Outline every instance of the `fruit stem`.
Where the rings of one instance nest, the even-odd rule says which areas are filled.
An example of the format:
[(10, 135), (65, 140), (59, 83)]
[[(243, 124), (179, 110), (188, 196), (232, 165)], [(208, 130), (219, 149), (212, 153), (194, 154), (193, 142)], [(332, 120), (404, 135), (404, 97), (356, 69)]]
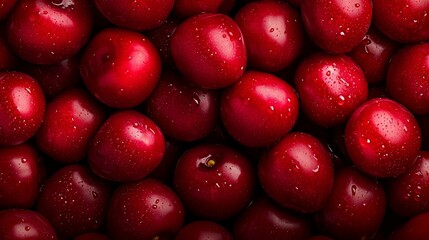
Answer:
[(206, 165), (209, 167), (213, 167), (215, 165), (216, 161), (213, 159), (209, 159), (208, 161), (207, 159)]

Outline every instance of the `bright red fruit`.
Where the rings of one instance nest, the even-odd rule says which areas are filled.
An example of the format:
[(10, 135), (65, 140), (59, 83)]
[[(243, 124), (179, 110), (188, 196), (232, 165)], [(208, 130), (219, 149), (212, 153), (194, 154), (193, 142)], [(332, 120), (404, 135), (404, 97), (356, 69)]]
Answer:
[(255, 173), (250, 161), (234, 149), (224, 145), (202, 144), (189, 149), (182, 155), (177, 164), (174, 175), (174, 184), (176, 191), (182, 200), (186, 208), (193, 214), (204, 219), (217, 220), (224, 220), (232, 217), (246, 207), (250, 201), (254, 192), (255, 182)]
[(108, 207), (111, 193), (109, 184), (97, 176), (86, 167), (81, 165), (67, 165), (57, 171), (49, 178), (45, 181), (40, 193), (37, 205), (37, 210), (49, 220), (60, 237), (68, 239), (76, 237), (81, 234), (88, 232), (99, 230), (106, 223)]
[(49, 1), (43, 0), (23, 0), (18, 2), (8, 18), (8, 23), (7, 36), (11, 46), (18, 56), (29, 62), (37, 64), (48, 64), (57, 63), (69, 58), (79, 52), (89, 38), (92, 31), (93, 21), (91, 2), (84, 0), (76, 0), (72, 1), (56, 0)]
[(424, 151), (419, 154), (415, 163), (403, 174), (389, 181), (388, 190), (388, 201), (391, 208), (394, 212), (403, 216), (413, 216), (424, 212), (429, 211), (429, 152)]
[(406, 43), (426, 41), (429, 40), (429, 2), (425, 0), (373, 0), (373, 7), (374, 17), (373, 21), (376, 27), (387, 36), (397, 41)]
[(382, 186), (373, 179), (363, 174), (355, 168), (347, 167), (337, 172), (335, 178), (334, 185), (332, 193), (326, 206), (317, 215), (317, 220), (322, 230), (327, 232), (337, 240), (370, 239), (379, 229), (383, 220), (386, 207), (386, 200), (384, 191)]
[(370, 26), (372, 18), (372, 0), (302, 0), (300, 5), (303, 21), (308, 34), (319, 47), (329, 52), (336, 53), (345, 53), (351, 50), (360, 43)]
[(176, 193), (167, 186), (158, 181), (148, 178), (135, 182), (121, 184), (115, 191), (112, 197), (109, 210), (108, 223), (107, 229), (112, 240), (119, 240), (123, 239), (132, 240), (172, 239), (181, 228), (184, 222), (184, 209), (182, 204)]
[(81, 61), (80, 72), (86, 86), (93, 94), (96, 97), (107, 106), (115, 108), (128, 108), (136, 106), (146, 99), (155, 87), (161, 74), (161, 61), (158, 53), (156, 49), (149, 39), (140, 33), (117, 28), (108, 28), (99, 32), (92, 38), (84, 52)]
[(106, 115), (104, 107), (91, 96), (87, 91), (80, 89), (72, 89), (59, 95), (47, 104), (44, 120), (39, 130), (36, 135), (36, 142), (39, 148), (55, 160), (65, 163), (77, 162), (86, 159), (90, 142), (104, 121)]
[(310, 235), (311, 231), (310, 222), (303, 217), (299, 215), (281, 207), (267, 198), (263, 197), (255, 200), (241, 213), (235, 221), (233, 227), (233, 231), (234, 239), (239, 240), (268, 239), (283, 239), (306, 240)]
[(168, 17), (174, 6), (174, 0), (142, 0), (138, 1), (132, 0), (95, 0), (96, 5), (102, 14), (110, 21), (114, 24), (120, 27), (137, 31), (149, 30), (157, 27), (162, 24), (164, 20)]
[(367, 100), (368, 94), (368, 86), (363, 73), (359, 67), (351, 58), (344, 55), (334, 55), (320, 52), (312, 55), (304, 60), (300, 63), (295, 76), (295, 82), (296, 88), (299, 94), (303, 112), (314, 122), (319, 125), (325, 127), (329, 127), (344, 123), (359, 106)]
[(32, 208), (37, 199), (40, 187), (39, 182), (40, 173), (39, 172), (38, 164), (40, 156), (36, 149), (32, 146), (28, 144), (21, 144), (21, 145), (6, 147), (0, 147), (0, 209), (11, 208)]
[(311, 135), (304, 133), (297, 132), (288, 134), (277, 143), (260, 159), (258, 169), (259, 178), (261, 185), (266, 193), (273, 199), (283, 207), (306, 213), (315, 212), (323, 208), (330, 194), (334, 178), (334, 172), (333, 165), (330, 154), (321, 142)]
[(125, 110), (111, 114), (98, 131), (95, 136), (92, 144), (90, 147), (88, 159), (91, 167), (95, 173), (104, 178), (115, 181), (132, 181), (137, 180), (146, 176), (158, 166), (162, 159), (165, 149), (165, 140), (163, 134), (159, 128), (154, 122), (144, 115), (133, 110)]
[(375, 28), (370, 28), (361, 42), (351, 51), (348, 54), (362, 69), (368, 83), (376, 83), (384, 81), (386, 76), (388, 66), (390, 62), (391, 58), (397, 49), (398, 44), (391, 40), (386, 37), (382, 34)]
[(207, 239), (214, 240), (233, 240), (232, 235), (221, 225), (213, 221), (209, 221), (199, 220), (200, 221), (195, 221), (188, 224), (183, 227), (177, 234), (174, 240), (209, 240)]
[(376, 98), (366, 102), (354, 112), (347, 124), (345, 131), (345, 142), (348, 154), (355, 165), (363, 171), (373, 176), (380, 177), (392, 177), (400, 175), (410, 168), (418, 155), (421, 143), (421, 132), (418, 124), (415, 118), (408, 110), (398, 103), (392, 100), (384, 98)]
[(218, 120), (218, 92), (214, 90), (204, 89), (189, 82), (184, 80), (181, 76), (174, 72), (164, 72), (157, 86), (145, 103), (148, 116), (160, 127), (164, 134), (173, 138), (184, 141), (194, 141), (202, 138), (206, 136), (211, 132)]
[(271, 74), (257, 71), (248, 71), (235, 83), (224, 90), (221, 98), (220, 107), (221, 118), (225, 127), (231, 136), (241, 144), (246, 146), (255, 147), (269, 146), (275, 142), (291, 130), (295, 123), (298, 117), (299, 103), (297, 95), (294, 89), (287, 83), (281, 79)]
[(389, 240), (402, 240), (406, 239), (419, 240), (426, 240), (429, 235), (429, 229), (427, 224), (429, 220), (429, 212), (425, 212), (413, 217), (408, 219), (403, 225), (394, 230), (392, 234), (389, 236)]
[(171, 50), (174, 61), (180, 72), (182, 72), (187, 79), (205, 88), (222, 88), (227, 86), (238, 80), (245, 70), (247, 63), (247, 54), (243, 36), (237, 24), (228, 16), (223, 14), (209, 13), (203, 13), (194, 16), (186, 20), (179, 25), (173, 35), (171, 42)]
[(255, 1), (244, 5), (237, 13), (234, 18), (241, 30), (245, 40), (248, 56), (248, 65), (253, 68), (269, 72), (277, 72), (291, 64), (300, 54), (304, 43), (304, 31), (301, 18), (296, 10), (285, 3), (278, 1)]
[(429, 43), (419, 43), (421, 44), (408, 45), (397, 52), (393, 57), (389, 65), (387, 75), (387, 89), (392, 98), (402, 104), (415, 114), (429, 114), (429, 60)]
[(226, 14), (230, 12), (234, 5), (236, 0), (175, 0), (174, 8), (173, 10), (174, 14), (180, 18), (185, 19), (197, 14), (202, 13), (221, 13)]
[(44, 96), (41, 88), (39, 85), (33, 78), (26, 74), (12, 71), (13, 72), (8, 72), (0, 73), (0, 141), (0, 145), (16, 145), (24, 142), (34, 136), (42, 123), (46, 105)]
[(57, 235), (55, 231), (51, 225), (46, 218), (42, 215), (34, 211), (21, 209), (9, 209), (0, 211), (0, 238), (4, 240), (58, 240)]

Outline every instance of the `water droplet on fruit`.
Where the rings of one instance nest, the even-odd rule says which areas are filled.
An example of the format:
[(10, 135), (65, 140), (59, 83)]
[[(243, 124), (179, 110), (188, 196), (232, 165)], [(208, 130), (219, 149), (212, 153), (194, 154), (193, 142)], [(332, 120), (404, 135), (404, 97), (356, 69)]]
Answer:
[(317, 165), (316, 168), (315, 167), (312, 171), (315, 173), (317, 173), (320, 169), (320, 165)]
[(270, 30), (270, 32), (274, 32), (274, 28), (270, 28), (269, 32)]
[(157, 205), (152, 205), (153, 210), (154, 209), (157, 209)]
[(345, 34), (342, 30), (340, 33), (341, 36), (345, 36)]
[(405, 132), (408, 132), (408, 130), (406, 126), (404, 126), (403, 129)]
[(31, 229), (31, 227), (29, 226), (25, 226), (24, 230), (25, 228), (25, 231), (30, 231)]
[(338, 105), (342, 106), (343, 104), (344, 106), (345, 101), (345, 97), (342, 95), (341, 94), (338, 98), (338, 103), (337, 101)]
[(357, 2), (355, 5), (356, 8), (359, 8), (360, 6), (359, 2), (358, 4)]
[(326, 76), (330, 76), (331, 75), (331, 71), (328, 70), (326, 73)]
[(155, 203), (158, 204), (160, 200), (158, 198), (157, 200), (156, 198)]
[(222, 37), (225, 38), (226, 38), (227, 35), (226, 34), (222, 34)]
[(26, 163), (27, 161), (27, 159), (26, 158), (22, 158), (21, 161), (22, 163)]
[(94, 191), (92, 191), (92, 195), (95, 200), (98, 196), (98, 194)]
[(355, 196), (356, 195), (357, 187), (356, 185), (352, 185), (351, 188), (352, 197), (353, 196)]

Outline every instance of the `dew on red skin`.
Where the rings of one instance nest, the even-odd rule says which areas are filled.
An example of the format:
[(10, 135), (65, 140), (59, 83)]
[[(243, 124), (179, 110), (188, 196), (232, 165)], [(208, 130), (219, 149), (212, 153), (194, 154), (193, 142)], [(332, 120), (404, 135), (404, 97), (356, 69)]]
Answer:
[(429, 57), (429, 43), (421, 43), (404, 47), (397, 52), (393, 57), (389, 65), (387, 75), (386, 83), (388, 92), (391, 97), (406, 107), (415, 114), (424, 115), (429, 113), (429, 93), (427, 89), (429, 88), (429, 61), (427, 60)]
[(273, 72), (277, 72), (291, 64), (298, 56), (301, 53), (304, 41), (304, 33), (301, 19), (296, 10), (284, 3), (273, 1), (257, 1), (246, 4), (238, 11), (234, 18), (241, 30), (246, 41), (246, 47), (248, 54), (248, 66), (262, 71)]
[(392, 177), (397, 176), (405, 172), (414, 162), (419, 152), (421, 141), (421, 132), (417, 121), (409, 111), (397, 102), (386, 98), (375, 98), (366, 102), (357, 109), (349, 120), (345, 132), (345, 142), (347, 150), (349, 156), (356, 166), (368, 174), (377, 177)]
[(180, 24), (175, 31), (171, 40), (171, 49), (173, 58), (177, 68), (188, 80), (195, 83), (204, 88), (216, 89), (225, 87), (237, 81), (244, 71), (247, 64), (247, 54), (243, 36), (237, 24), (228, 16), (223, 14), (209, 13), (202, 13), (189, 18)]
[(10, 44), (15, 53), (26, 61), (37, 64), (51, 64), (60, 62), (77, 54), (88, 40), (92, 30), (93, 22), (93, 18), (89, 2), (82, 0), (75, 0), (67, 5), (54, 3), (56, 1), (49, 1), (39, 0), (35, 1), (29, 0), (24, 0), (18, 2), (8, 18), (7, 29), (7, 36)]

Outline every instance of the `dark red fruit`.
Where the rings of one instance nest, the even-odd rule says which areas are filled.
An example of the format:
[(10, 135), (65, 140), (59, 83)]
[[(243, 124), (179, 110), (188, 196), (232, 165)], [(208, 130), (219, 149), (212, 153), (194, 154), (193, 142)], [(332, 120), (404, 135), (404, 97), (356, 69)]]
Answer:
[(109, 237), (113, 240), (119, 240), (123, 239), (132, 240), (172, 239), (181, 228), (184, 222), (184, 209), (182, 204), (176, 193), (167, 186), (153, 179), (147, 178), (136, 182), (121, 184), (115, 191), (110, 204), (108, 222), (108, 227)]
[(225, 127), (231, 136), (241, 144), (246, 146), (255, 147), (269, 146), (275, 142), (291, 130), (297, 120), (299, 108), (298, 98), (294, 89), (287, 83), (281, 79), (268, 73), (253, 71), (248, 71), (235, 83), (224, 90), (221, 98), (220, 107), (221, 118)]
[(424, 0), (373, 0), (374, 24), (387, 36), (397, 41), (406, 43), (426, 41), (429, 40), (429, 2)]
[(304, 34), (302, 22), (298, 12), (287, 4), (279, 1), (255, 1), (247, 4), (242, 7), (235, 16), (235, 20), (242, 31), (245, 40), (248, 56), (248, 63), (250, 67), (264, 71), (271, 72), (276, 72), (281, 70), (290, 65), (298, 56), (301, 52), (304, 42)]
[(283, 207), (306, 213), (315, 212), (323, 208), (330, 195), (334, 177), (334, 172), (333, 165), (330, 154), (324, 146), (314, 137), (305, 133), (295, 132), (287, 135), (271, 148), (259, 161), (258, 173), (260, 182), (265, 192), (273, 199)]
[(186, 78), (202, 87), (215, 89), (225, 87), (237, 81), (244, 71), (247, 64), (247, 54), (243, 36), (237, 24), (231, 18), (224, 14), (208, 13), (203, 13), (194, 16), (186, 20), (179, 25), (173, 35), (171, 42), (171, 50), (174, 61), (178, 69)]
[(163, 70), (167, 69), (171, 69), (175, 68), (173, 59), (171, 53), (170, 42), (175, 30), (180, 23), (178, 19), (172, 18), (173, 19), (168, 19), (163, 22), (163, 24), (156, 28), (146, 32), (146, 35), (151, 41), (158, 50), (160, 57), (161, 61), (163, 64)]
[(369, 29), (372, 18), (372, 0), (345, 0), (341, 1), (321, 0), (302, 0), (300, 5), (303, 21), (308, 34), (315, 43), (317, 45), (328, 52), (337, 53), (345, 53), (351, 50), (359, 44)]
[(92, 31), (93, 21), (92, 7), (90, 2), (85, 0), (76, 0), (72, 1), (56, 0), (49, 1), (41, 0), (23, 0), (18, 2), (8, 18), (8, 23), (7, 36), (11, 46), (18, 56), (29, 62), (37, 64), (51, 64), (60, 62), (77, 54), (88, 40)]
[(40, 186), (39, 181), (40, 174), (39, 171), (39, 154), (35, 148), (28, 144), (21, 144), (21, 145), (6, 147), (0, 147), (0, 209), (11, 208), (31, 208), (35, 203), (38, 196)]
[(221, 225), (213, 221), (209, 221), (199, 220), (200, 221), (195, 221), (188, 224), (183, 227), (176, 235), (175, 240), (191, 240), (189, 239), (196, 240), (233, 240), (232, 235)]
[(397, 44), (393, 41), (389, 39), (382, 34), (375, 28), (370, 28), (361, 42), (351, 51), (348, 54), (362, 69), (366, 79), (367, 83), (375, 83), (382, 82), (385, 80), (387, 69), (391, 59), (397, 48)]
[(203, 89), (182, 79), (177, 73), (171, 72), (164, 72), (157, 86), (146, 102), (146, 109), (149, 117), (158, 124), (164, 134), (178, 140), (187, 141), (194, 141), (202, 138), (208, 135), (213, 129), (218, 120), (218, 92), (214, 90)]
[(0, 211), (0, 238), (4, 240), (58, 240), (57, 235), (55, 231), (47, 219), (42, 215), (34, 211), (21, 209), (8, 209), (6, 210)]
[(42, 123), (46, 105), (44, 96), (41, 88), (39, 85), (33, 78), (26, 74), (12, 71), (13, 72), (8, 72), (0, 73), (0, 141), (0, 145), (16, 145), (24, 142), (34, 136)]
[(85, 233), (81, 235), (80, 235), (73, 240), (110, 240), (110, 239), (107, 235), (99, 233)]
[(36, 142), (39, 148), (55, 160), (66, 163), (78, 162), (86, 159), (90, 142), (104, 121), (106, 115), (104, 107), (92, 97), (89, 93), (84, 90), (78, 89), (71, 89), (58, 96), (48, 103), (45, 114), (44, 121), (36, 135)]
[(370, 239), (379, 229), (383, 220), (386, 207), (386, 203), (385, 194), (382, 186), (372, 178), (366, 176), (356, 169), (348, 167), (337, 172), (332, 193), (327, 204), (317, 216), (318, 223), (322, 230), (327, 232), (336, 239), (340, 240), (343, 239), (347, 240), (358, 239)]
[(4, 0), (0, 6), (0, 20), (2, 20), (6, 18), (15, 5), (17, 1), (18, 0)]
[(281, 207), (267, 198), (264, 197), (254, 200), (251, 205), (244, 210), (234, 223), (233, 230), (234, 239), (239, 240), (268, 239), (284, 239), (305, 240), (310, 236), (311, 230), (310, 223), (306, 219), (299, 215)]
[(168, 17), (174, 6), (174, 0), (142, 0), (138, 1), (132, 0), (95, 0), (96, 5), (102, 14), (110, 21), (114, 24), (120, 27), (137, 31), (149, 30), (157, 27), (162, 24), (164, 20)]
[(354, 112), (347, 124), (345, 132), (345, 142), (348, 154), (354, 164), (363, 171), (373, 176), (380, 177), (392, 177), (400, 175), (409, 169), (414, 162), (419, 152), (421, 141), (421, 134), (419, 126), (415, 118), (408, 110), (398, 103), (392, 100), (384, 98), (370, 99)]
[(249, 160), (232, 148), (222, 145), (204, 144), (189, 149), (182, 155), (177, 164), (174, 176), (174, 184), (176, 191), (182, 200), (186, 208), (193, 214), (202, 218), (214, 220), (224, 220), (230, 218), (245, 208), (250, 201), (254, 191), (255, 183), (255, 174), (252, 166)]
[(420, 43), (422, 44), (408, 45), (393, 56), (388, 69), (387, 76), (387, 89), (392, 98), (402, 104), (415, 114), (429, 114), (429, 60), (429, 43)]
[(37, 210), (49, 220), (60, 237), (70, 239), (84, 233), (98, 230), (106, 224), (108, 206), (110, 199), (110, 188), (109, 184), (97, 176), (86, 167), (81, 165), (67, 165), (54, 173), (51, 177), (46, 180), (40, 193), (37, 206)]
[(427, 225), (427, 224), (429, 220), (429, 212), (425, 212), (413, 217), (409, 219), (401, 226), (394, 230), (392, 234), (390, 234), (389, 239), (390, 240), (401, 240), (405, 239), (422, 240), (426, 240), (429, 235), (429, 229)]
[(97, 98), (107, 106), (117, 108), (128, 108), (136, 106), (146, 99), (155, 87), (161, 74), (161, 63), (159, 55), (154, 45), (150, 42), (148, 38), (137, 32), (116, 28), (107, 28), (97, 33), (91, 40), (82, 57), (80, 71), (84, 82), (86, 86), (93, 94)]
[(180, 18), (185, 19), (197, 14), (204, 13), (221, 13), (225, 14), (229, 13), (235, 4), (235, 0), (175, 0), (174, 8), (173, 10), (174, 14)]
[(419, 154), (415, 163), (405, 173), (390, 181), (388, 187), (388, 201), (390, 206), (394, 212), (403, 216), (413, 216), (424, 212), (429, 211), (429, 152), (424, 151)]
[(362, 71), (356, 63), (350, 58), (344, 55), (333, 55), (320, 52), (312, 55), (300, 63), (295, 76), (295, 82), (296, 88), (300, 97), (303, 112), (314, 122), (319, 125), (325, 127), (330, 127), (341, 124), (347, 121), (350, 116), (361, 104), (367, 100), (368, 94), (368, 85)]
[(146, 176), (158, 166), (162, 159), (165, 149), (165, 139), (160, 129), (154, 122), (144, 115), (133, 110), (123, 110), (110, 115), (96, 134), (93, 143), (90, 147), (88, 159), (91, 167), (94, 172), (100, 176), (109, 180), (118, 181), (132, 181), (140, 179)]

